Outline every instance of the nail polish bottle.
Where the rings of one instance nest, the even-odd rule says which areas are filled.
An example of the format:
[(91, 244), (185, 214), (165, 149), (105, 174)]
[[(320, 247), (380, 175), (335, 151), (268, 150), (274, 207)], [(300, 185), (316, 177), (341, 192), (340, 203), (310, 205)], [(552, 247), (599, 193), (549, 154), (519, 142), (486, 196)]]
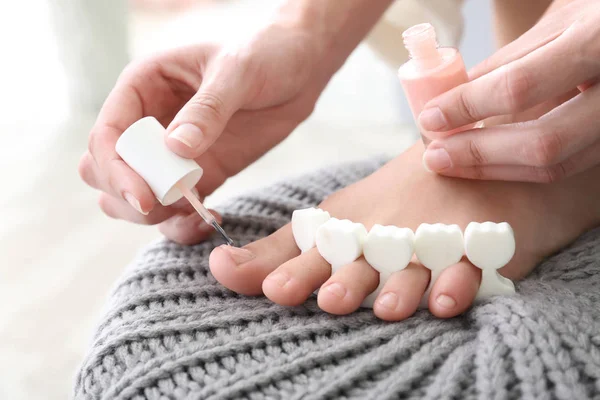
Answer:
[(160, 203), (165, 206), (171, 205), (184, 196), (207, 224), (212, 226), (223, 238), (227, 244), (233, 245), (233, 241), (218, 223), (213, 214), (208, 211), (192, 191), (203, 175), (203, 170), (194, 160), (182, 158), (169, 150), (165, 143), (166, 129), (153, 117), (146, 117), (139, 120), (126, 129), (117, 141), (115, 148), (118, 155), (139, 175), (144, 179)]
[(164, 142), (165, 128), (153, 117), (145, 117), (134, 123), (121, 135), (116, 144), (116, 151), (123, 160), (139, 175), (146, 181), (161, 204), (165, 206), (173, 204), (184, 196), (179, 186), (183, 186), (191, 190), (199, 181), (203, 174), (203, 170), (194, 160), (182, 158), (170, 151)]
[[(426, 103), (433, 98), (455, 87), (468, 81), (468, 76), (462, 57), (457, 49), (452, 47), (439, 47), (436, 38), (436, 34), (432, 25), (428, 23), (423, 23), (411, 27), (402, 34), (405, 47), (409, 54), (410, 59), (399, 68), (398, 75), (408, 100), (414, 118), (418, 121), (418, 117)], [(474, 124), (446, 132), (450, 134), (460, 131), (473, 128)], [(431, 141), (421, 130), (421, 136), (426, 146)]]

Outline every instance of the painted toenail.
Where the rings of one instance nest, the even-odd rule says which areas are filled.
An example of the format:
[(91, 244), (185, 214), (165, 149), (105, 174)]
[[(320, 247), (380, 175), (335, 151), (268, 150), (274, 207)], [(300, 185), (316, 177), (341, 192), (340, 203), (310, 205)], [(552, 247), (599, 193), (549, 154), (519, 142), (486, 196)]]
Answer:
[(437, 297), (436, 301), (438, 305), (442, 307), (447, 309), (451, 309), (455, 307), (457, 303), (456, 302), (452, 297), (442, 294)]
[(332, 283), (323, 289), (327, 291), (333, 295), (340, 298), (340, 299), (344, 297), (346, 293), (346, 289), (342, 284), (338, 283)]
[(277, 272), (267, 276), (266, 280), (269, 280), (273, 282), (280, 287), (284, 287), (290, 280), (290, 276), (285, 273), (281, 272)]
[(389, 292), (381, 296), (378, 302), (380, 305), (390, 310), (395, 310), (397, 306), (398, 302), (398, 297), (395, 293)]
[(228, 253), (234, 262), (238, 265), (248, 262), (256, 257), (253, 253), (246, 249), (233, 247), (228, 245), (221, 245), (219, 248)]

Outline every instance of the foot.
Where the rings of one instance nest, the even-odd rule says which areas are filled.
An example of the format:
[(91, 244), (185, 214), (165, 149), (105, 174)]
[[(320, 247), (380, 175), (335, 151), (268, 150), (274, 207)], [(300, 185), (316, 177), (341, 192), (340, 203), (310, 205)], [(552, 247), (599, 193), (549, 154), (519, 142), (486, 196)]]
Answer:
[[(515, 280), (525, 277), (542, 259), (568, 244), (581, 234), (600, 223), (599, 185), (592, 184), (600, 179), (600, 167), (564, 181), (549, 185), (508, 182), (479, 182), (441, 177), (424, 170), (421, 163), (423, 146), (419, 143), (368, 177), (328, 197), (319, 207), (330, 212), (331, 216), (363, 223), (368, 230), (374, 224), (393, 225), (415, 229), (423, 222), (457, 224), (463, 229), (472, 221), (508, 221), (514, 229), (517, 245), (516, 254), (509, 264), (498, 272), (506, 277)], [(302, 254), (297, 249), (289, 223), (273, 234), (239, 249), (223, 246), (215, 249), (210, 256), (210, 268), (217, 280), (225, 286), (239, 293), (250, 295), (263, 294), (280, 305), (300, 305), (318, 288), (318, 304), (324, 311), (335, 314), (346, 314), (355, 311), (367, 296), (378, 287), (379, 274), (362, 258), (341, 268), (332, 276), (330, 266), (314, 248)], [(415, 261), (405, 269), (392, 274), (374, 303), (374, 313), (383, 320), (400, 320), (411, 316), (417, 309), (429, 283), (430, 271)], [(481, 273), (464, 257), (460, 262), (444, 270), (434, 283), (428, 299), (429, 310), (436, 316), (444, 318), (456, 316), (470, 307), (478, 290)]]

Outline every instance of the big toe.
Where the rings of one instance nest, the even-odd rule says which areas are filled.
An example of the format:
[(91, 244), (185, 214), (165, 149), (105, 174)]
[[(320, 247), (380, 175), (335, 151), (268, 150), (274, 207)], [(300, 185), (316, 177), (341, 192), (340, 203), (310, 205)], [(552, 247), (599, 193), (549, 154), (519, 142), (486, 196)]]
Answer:
[(210, 255), (209, 264), (211, 272), (216, 279), (224, 286), (238, 293), (248, 295), (258, 295), (262, 293), (262, 283), (266, 276), (282, 264), (301, 254), (295, 243), (290, 225), (288, 224), (269, 236), (240, 248), (225, 245), (215, 248)]

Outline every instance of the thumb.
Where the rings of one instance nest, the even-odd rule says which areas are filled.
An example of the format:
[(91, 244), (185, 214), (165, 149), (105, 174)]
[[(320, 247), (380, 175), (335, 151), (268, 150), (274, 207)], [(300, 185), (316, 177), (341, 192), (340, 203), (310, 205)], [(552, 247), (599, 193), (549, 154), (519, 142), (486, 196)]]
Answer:
[(167, 146), (178, 155), (187, 158), (197, 158), (209, 148), (220, 136), (232, 115), (239, 109), (244, 100), (242, 90), (236, 90), (236, 79), (227, 79), (220, 74), (216, 75), (220, 75), (209, 81), (204, 81), (196, 94), (183, 106), (167, 129)]

